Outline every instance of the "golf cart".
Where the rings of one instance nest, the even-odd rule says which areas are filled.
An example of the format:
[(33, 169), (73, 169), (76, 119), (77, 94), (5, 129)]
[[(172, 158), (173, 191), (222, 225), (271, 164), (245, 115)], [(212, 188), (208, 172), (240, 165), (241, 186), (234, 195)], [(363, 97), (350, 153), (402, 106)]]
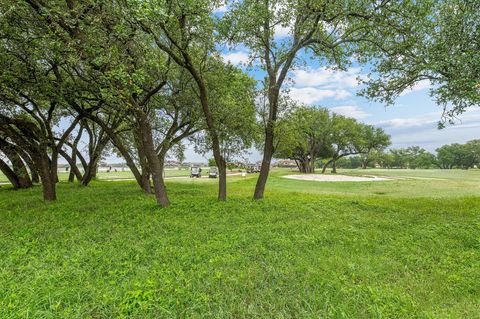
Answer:
[(252, 164), (247, 166), (247, 173), (256, 173), (260, 172), (260, 169), (258, 165), (252, 165)]
[(200, 167), (196, 167), (192, 166), (191, 168), (191, 172), (190, 177), (193, 178), (193, 177), (200, 178), (201, 176), (201, 169)]
[(211, 167), (209, 168), (209, 172), (208, 174), (209, 178), (217, 178), (218, 174), (218, 170), (217, 167)]

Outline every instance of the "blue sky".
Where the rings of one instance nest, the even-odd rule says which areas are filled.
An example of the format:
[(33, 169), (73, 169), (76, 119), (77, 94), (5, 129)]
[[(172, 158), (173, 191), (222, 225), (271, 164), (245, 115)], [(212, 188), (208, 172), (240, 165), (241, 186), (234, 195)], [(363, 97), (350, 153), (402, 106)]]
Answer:
[[(311, 58), (307, 53), (303, 52), (300, 57), (303, 63), (298, 63), (303, 67), (298, 67), (290, 72), (289, 79), (284, 88), (288, 87), (290, 97), (300, 103), (307, 105), (325, 107), (337, 113), (355, 118), (362, 122), (381, 127), (392, 137), (392, 148), (397, 148), (417, 145), (433, 152), (441, 145), (453, 143), (463, 143), (469, 140), (480, 138), (480, 108), (469, 110), (456, 120), (456, 124), (441, 130), (437, 130), (437, 123), (441, 118), (442, 108), (435, 103), (433, 98), (429, 96), (430, 82), (423, 81), (401, 95), (392, 106), (370, 101), (357, 95), (360, 88), (357, 79), (361, 77), (365, 77), (368, 72), (368, 66), (361, 66), (354, 63), (345, 71), (337, 71), (326, 68), (320, 58)], [(261, 81), (265, 74), (255, 66), (257, 62), (250, 59), (249, 52), (245, 47), (240, 46), (232, 49), (220, 48), (224, 60), (240, 67), (254, 78)], [(186, 154), (187, 161), (203, 162), (212, 156), (208, 154), (204, 156), (195, 153), (192, 145), (187, 145)], [(279, 27), (275, 31), (275, 41), (280, 42), (289, 40), (289, 28)], [(261, 155), (257, 150), (251, 149), (247, 157), (253, 162), (261, 159)], [(224, 6), (216, 10), (216, 15), (221, 16), (228, 8)]]
[[(320, 58), (311, 57), (304, 51), (300, 56), (301, 62), (297, 68), (292, 70), (289, 75), (290, 82), (283, 86), (289, 88), (289, 94), (291, 98), (305, 105), (325, 107), (337, 113), (355, 118), (362, 122), (381, 127), (392, 137), (392, 148), (407, 147), (413, 145), (418, 145), (433, 153), (441, 145), (453, 143), (462, 143), (473, 139), (480, 138), (480, 108), (470, 109), (456, 120), (455, 124), (441, 130), (437, 129), (437, 123), (441, 119), (442, 109), (429, 94), (431, 84), (427, 81), (422, 81), (409, 90), (404, 92), (391, 106), (374, 102), (357, 95), (360, 88), (357, 78), (364, 78), (369, 71), (368, 66), (361, 66), (353, 62), (351, 67), (344, 71), (337, 71), (326, 68)], [(253, 77), (258, 80), (263, 79), (265, 73), (254, 67), (244, 67), (248, 64), (254, 65), (258, 62), (250, 60), (249, 51), (244, 47), (240, 46), (232, 49), (223, 49), (223, 59), (242, 68)], [(289, 28), (279, 27), (275, 32), (275, 39), (277, 43), (289, 41)], [(257, 160), (262, 157), (257, 151), (251, 150), (250, 160)], [(227, 8), (223, 7), (216, 11), (220, 17)], [(188, 155), (200, 159), (189, 150)]]
[[(353, 66), (346, 71), (335, 71), (316, 65), (310, 61), (306, 66), (293, 70), (290, 75), (291, 79), (289, 93), (294, 100), (307, 105), (325, 107), (337, 113), (355, 118), (362, 122), (381, 127), (392, 137), (392, 148), (407, 147), (413, 145), (418, 145), (432, 152), (441, 145), (453, 143), (461, 143), (474, 139), (480, 138), (480, 109), (471, 109), (458, 118), (455, 125), (450, 125), (441, 130), (437, 129), (437, 123), (441, 118), (442, 108), (436, 104), (433, 98), (429, 96), (430, 83), (424, 82), (418, 84), (410, 90), (403, 93), (392, 106), (374, 102), (357, 95), (360, 87), (356, 78), (365, 74), (361, 67)], [(243, 51), (224, 51), (224, 59), (240, 66), (248, 61), (248, 54)], [(204, 161), (205, 157), (194, 153), (192, 147), (187, 148), (187, 160), (196, 161)], [(249, 150), (249, 157), (251, 161), (261, 160), (261, 154), (255, 150)], [(261, 79), (263, 75), (261, 71), (244, 69), (257, 79)]]
[[(441, 130), (437, 129), (437, 124), (441, 117), (442, 108), (436, 104), (433, 98), (429, 96), (430, 83), (422, 82), (400, 96), (392, 106), (374, 102), (356, 95), (360, 88), (357, 81), (357, 77), (365, 75), (364, 70), (358, 66), (353, 66), (346, 71), (334, 71), (318, 65), (308, 60), (304, 67), (293, 70), (290, 75), (291, 80), (289, 94), (294, 100), (307, 105), (325, 107), (335, 112), (358, 119), (359, 121), (381, 127), (392, 137), (393, 148), (406, 147), (413, 145), (418, 145), (432, 152), (438, 147), (444, 144), (455, 143), (462, 143), (472, 139), (480, 138), (480, 109), (471, 109), (458, 118), (455, 125), (451, 125)], [(224, 59), (240, 66), (248, 61), (248, 54), (245, 50), (224, 51)], [(195, 154), (190, 147), (187, 151), (187, 159), (201, 161), (204, 157)], [(255, 150), (250, 150), (249, 158), (253, 161), (261, 159), (261, 154)], [(243, 68), (258, 80), (263, 77), (262, 71), (250, 70)]]

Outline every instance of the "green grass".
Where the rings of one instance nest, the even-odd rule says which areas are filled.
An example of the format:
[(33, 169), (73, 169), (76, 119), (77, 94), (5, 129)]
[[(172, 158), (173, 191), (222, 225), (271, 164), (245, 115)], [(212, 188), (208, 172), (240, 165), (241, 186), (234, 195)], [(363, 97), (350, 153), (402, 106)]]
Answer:
[[(264, 201), (252, 201), (251, 196), (255, 183), (255, 175), (229, 177), (230, 199), (225, 203), (216, 202), (216, 180), (173, 180), (166, 182), (173, 205), (167, 209), (159, 209), (151, 196), (144, 195), (132, 181), (111, 182), (95, 181), (88, 187), (59, 183), (57, 202), (46, 204), (41, 201), (41, 188), (13, 191), (6, 187), (0, 188), (0, 318), (104, 318), (121, 317), (146, 318), (480, 318), (480, 201), (478, 183), (480, 176), (476, 171), (457, 171), (449, 177), (438, 171), (397, 171), (391, 174), (418, 177), (443, 177), (446, 181), (410, 179), (369, 183), (327, 183), (294, 181), (281, 178), (289, 171), (283, 170), (272, 174)], [(365, 174), (365, 171), (348, 171), (347, 174)]]
[[(368, 175), (373, 175), (392, 178), (392, 180), (371, 182), (329, 182), (307, 181), (277, 179), (273, 179), (272, 183), (275, 189), (280, 189), (295, 192), (322, 194), (352, 195), (367, 196), (419, 197), (438, 198), (448, 197), (475, 196), (480, 196), (480, 170), (442, 170), (432, 169), (428, 170), (372, 169), (354, 169), (350, 170), (339, 170), (339, 174), (359, 176)], [(278, 175), (295, 174), (299, 173), (292, 170), (282, 169)]]

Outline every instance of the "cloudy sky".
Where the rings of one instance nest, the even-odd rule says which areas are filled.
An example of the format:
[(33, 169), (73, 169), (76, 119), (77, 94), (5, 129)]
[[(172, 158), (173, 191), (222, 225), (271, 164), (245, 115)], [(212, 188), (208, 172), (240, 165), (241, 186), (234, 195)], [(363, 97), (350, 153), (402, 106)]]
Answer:
[[(373, 102), (356, 95), (360, 88), (356, 78), (364, 76), (368, 71), (367, 67), (354, 64), (346, 71), (336, 71), (329, 69), (322, 65), (320, 59), (309, 56), (302, 52), (302, 67), (292, 70), (289, 75), (289, 80), (287, 84), (291, 98), (305, 105), (325, 107), (337, 113), (355, 118), (362, 122), (381, 127), (392, 137), (393, 148), (407, 147), (413, 145), (418, 145), (432, 152), (438, 147), (444, 144), (455, 143), (462, 143), (472, 139), (480, 138), (480, 109), (471, 109), (458, 119), (455, 124), (441, 130), (437, 130), (437, 124), (441, 117), (441, 107), (437, 105), (429, 94), (430, 82), (421, 82), (398, 98), (394, 106), (389, 106)], [(235, 48), (220, 48), (225, 61), (229, 62), (241, 68), (260, 82), (265, 74), (259, 68), (254, 66), (259, 62), (250, 60), (249, 52), (244, 46)], [(186, 156), (188, 161), (204, 161), (212, 156), (208, 154), (204, 156), (195, 153), (192, 146), (187, 145)], [(289, 33), (288, 28), (279, 27), (274, 34), (277, 41), (288, 41)], [(252, 161), (261, 160), (261, 154), (257, 151), (252, 149), (247, 156)], [(225, 12), (226, 8), (222, 7), (215, 13), (220, 16)]]
[[(480, 109), (471, 109), (458, 119), (455, 124), (441, 130), (437, 129), (437, 124), (441, 117), (442, 108), (435, 103), (433, 98), (429, 96), (429, 82), (422, 82), (400, 96), (393, 106), (373, 102), (357, 95), (359, 88), (357, 78), (363, 75), (362, 68), (355, 66), (344, 72), (331, 70), (310, 61), (306, 66), (292, 71), (290, 75), (291, 81), (289, 92), (291, 98), (299, 102), (313, 107), (318, 106), (325, 107), (337, 113), (358, 119), (359, 121), (381, 127), (392, 137), (393, 148), (407, 147), (413, 145), (418, 145), (432, 152), (438, 147), (444, 144), (455, 143), (462, 143), (472, 139), (480, 138)], [(236, 50), (224, 53), (224, 59), (240, 67), (248, 61), (248, 53), (244, 50)], [(261, 71), (244, 68), (254, 77), (258, 79), (263, 77)], [(251, 161), (261, 159), (261, 155), (256, 150), (250, 150)], [(201, 156), (194, 154), (192, 150), (188, 150), (188, 158), (202, 160)]]
[[(360, 88), (357, 78), (365, 76), (368, 71), (368, 66), (361, 66), (354, 63), (347, 71), (337, 71), (329, 69), (322, 65), (320, 59), (312, 58), (303, 52), (302, 67), (290, 71), (289, 93), (291, 98), (305, 105), (325, 107), (337, 113), (355, 118), (362, 122), (382, 127), (392, 138), (393, 148), (406, 147), (413, 145), (418, 145), (432, 152), (441, 145), (455, 142), (462, 143), (472, 139), (480, 138), (480, 109), (471, 109), (460, 117), (455, 124), (441, 130), (437, 129), (437, 123), (441, 118), (442, 108), (436, 104), (433, 98), (429, 96), (430, 83), (426, 81), (421, 82), (398, 98), (393, 106), (373, 102), (357, 95)], [(249, 51), (243, 47), (229, 49), (223, 48), (223, 59), (242, 68), (257, 80), (263, 79), (264, 73), (256, 67), (244, 67), (249, 63), (255, 66), (256, 62), (249, 59)], [(277, 41), (284, 41), (289, 39), (289, 29), (279, 27), (274, 34)], [(250, 155), (251, 159), (261, 159), (260, 154), (253, 150)], [(218, 12), (220, 16), (227, 8), (221, 8)]]

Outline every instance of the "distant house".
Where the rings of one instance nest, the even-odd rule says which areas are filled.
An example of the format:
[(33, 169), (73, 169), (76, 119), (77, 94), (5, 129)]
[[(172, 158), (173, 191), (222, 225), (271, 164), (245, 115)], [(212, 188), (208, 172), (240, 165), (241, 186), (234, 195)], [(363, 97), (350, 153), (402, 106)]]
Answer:
[(277, 160), (274, 166), (279, 167), (296, 168), (297, 166), (295, 160), (285, 159), (281, 159), (283, 160)]

